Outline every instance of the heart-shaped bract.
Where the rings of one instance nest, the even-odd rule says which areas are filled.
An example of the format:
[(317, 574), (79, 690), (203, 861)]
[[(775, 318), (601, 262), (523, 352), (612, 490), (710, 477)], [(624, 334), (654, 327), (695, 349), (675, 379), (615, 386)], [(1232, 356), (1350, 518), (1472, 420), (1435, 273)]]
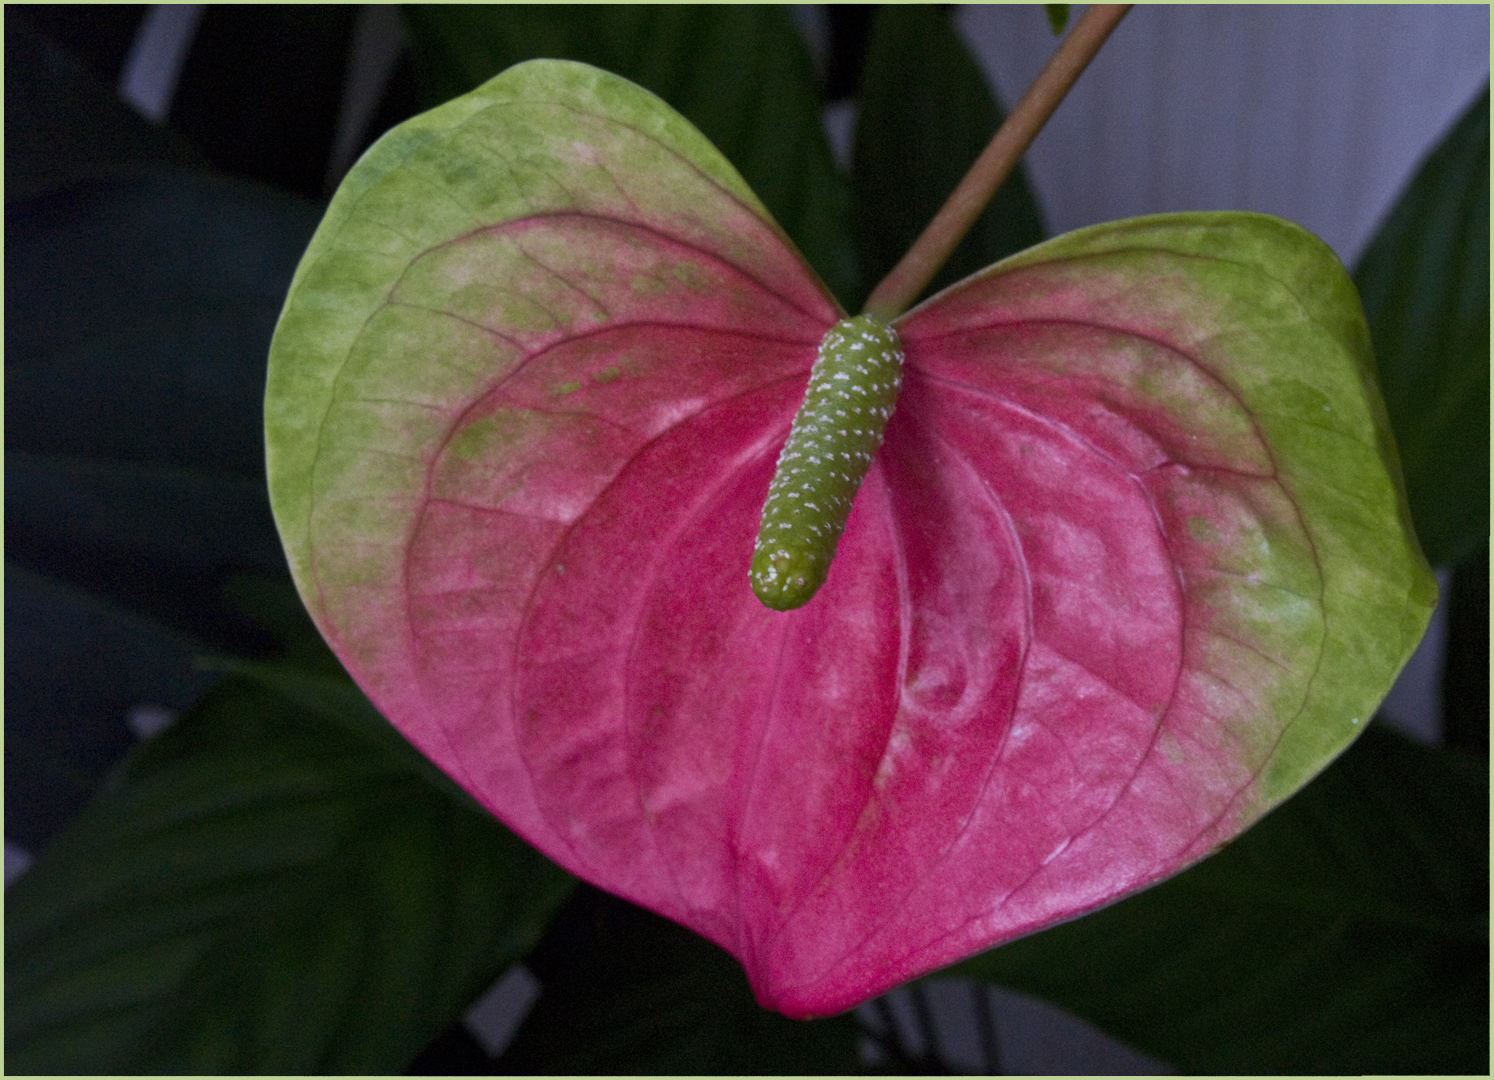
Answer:
[(1424, 631), (1436, 590), (1412, 535), (1357, 296), (1338, 262), (1318, 240), (1283, 221), (1254, 214), (1179, 214), (1099, 226), (1053, 240), (959, 283), (896, 322), (907, 357), (902, 394), (820, 592), (800, 610), (771, 612), (755, 599), (747, 575), (765, 495), (823, 333), (844, 314), (730, 165), (683, 119), (635, 85), (585, 65), (535, 60), (385, 135), (345, 180), (297, 273), (273, 343), (266, 411), (272, 501), (297, 583), (322, 632), (371, 699), (409, 739), (510, 826), (570, 871), (695, 929), (740, 957), (762, 1003), (794, 1016), (827, 1015), (971, 953), (1098, 907), (1205, 857), (1303, 784), (1355, 738)]

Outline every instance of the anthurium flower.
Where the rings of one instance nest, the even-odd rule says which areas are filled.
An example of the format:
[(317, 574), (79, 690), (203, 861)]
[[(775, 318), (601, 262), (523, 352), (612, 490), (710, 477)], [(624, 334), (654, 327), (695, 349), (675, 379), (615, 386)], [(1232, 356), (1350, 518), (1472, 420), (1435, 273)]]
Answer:
[(1204, 858), (1301, 786), (1356, 737), (1424, 631), (1436, 590), (1413, 537), (1357, 294), (1323, 243), (1281, 219), (1242, 213), (1176, 214), (1104, 225), (1057, 238), (964, 280), (894, 322), (905, 354), (902, 391), (821, 589), (803, 608), (773, 612), (755, 598), (747, 575), (765, 496), (823, 335), (845, 315), (735, 171), (686, 121), (641, 88), (585, 65), (536, 60), (390, 132), (347, 177), (298, 270), (273, 343), (266, 408), (272, 501), (297, 583), (322, 632), (371, 699), (404, 735), (518, 833), (575, 874), (697, 930), (740, 958), (762, 1003), (794, 1016), (828, 1015), (961, 957), (1104, 905)]

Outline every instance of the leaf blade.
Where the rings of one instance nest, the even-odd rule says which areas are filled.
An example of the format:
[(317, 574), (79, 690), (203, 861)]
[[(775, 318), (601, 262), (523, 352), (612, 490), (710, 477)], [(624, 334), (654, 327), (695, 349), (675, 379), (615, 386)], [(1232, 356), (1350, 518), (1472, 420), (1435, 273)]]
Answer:
[(1468, 755), (1419, 748), (1375, 725), (1334, 766), (1229, 848), (1176, 878), (1086, 917), (972, 958), (951, 970), (1040, 995), (1073, 1010), (1185, 1072), (1394, 1073), (1478, 1071), (1487, 1056), (1487, 818), (1487, 768)]
[(1406, 478), (1409, 498), (1421, 541), (1433, 565), (1455, 565), (1488, 536), (1489, 326), (1488, 280), (1489, 98), (1487, 87), (1437, 148), (1426, 159), (1359, 262), (1354, 274), (1375, 344), (1380, 379)]
[(485, 816), (438, 797), (382, 753), (332, 733), (285, 700), (241, 682), (212, 692), (181, 724), (135, 753), (98, 798), (64, 829), (7, 896), (7, 1057), (12, 1068), (41, 1072), (375, 1072), (414, 1057), (466, 1001), (532, 944), (571, 880)]

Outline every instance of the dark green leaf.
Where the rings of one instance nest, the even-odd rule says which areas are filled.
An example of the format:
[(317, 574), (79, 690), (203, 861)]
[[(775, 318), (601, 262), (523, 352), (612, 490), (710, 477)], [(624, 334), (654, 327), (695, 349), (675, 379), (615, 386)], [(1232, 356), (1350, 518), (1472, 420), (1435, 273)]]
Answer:
[(315, 627), (294, 586), (289, 580), (250, 573), (232, 575), (223, 588), (225, 598), (231, 606), (273, 636), (280, 647), (275, 658), (299, 671), (347, 678), (345, 671)]
[(1067, 4), (1043, 4), (1054, 36), (1062, 34), (1067, 24), (1071, 5)]
[(275, 638), (280, 646), (276, 658), (303, 671), (319, 672), (325, 675), (345, 675), (344, 669), (321, 636), (292, 584), (283, 578), (254, 574), (234, 574), (223, 587), (224, 596), (233, 607)]
[(5, 315), (6, 447), (44, 454), (99, 457), (210, 469), (257, 479), (263, 476), (261, 405), (269, 340), (292, 273), (318, 219), (313, 205), (247, 184), (173, 169), (121, 180), (84, 184), (7, 210)]
[[(890, 5), (877, 9), (865, 70), (856, 135), (853, 189), (855, 194), (857, 248), (867, 289), (886, 275), (930, 221), (1005, 119), (992, 97), (981, 72), (950, 24), (948, 15), (935, 7)], [(1004, 184), (927, 291), (936, 291), (1002, 258), (1043, 240), (1044, 233), (1038, 209), (1020, 166)]]
[(1170, 881), (1082, 919), (1007, 945), (949, 970), (1046, 997), (1187, 1073), (1481, 1073), (1488, 1065), (1488, 762), (1458, 752), (1420, 747), (1375, 725), (1318, 779), (1223, 852)]
[(82, 180), (120, 174), (123, 169), (159, 163), (193, 165), (202, 160), (187, 142), (164, 127), (152, 125), (123, 102), (118, 93), (32, 26), (29, 11), (9, 6), (5, 12), (5, 199), (10, 205)]
[(1489, 549), (1486, 543), (1455, 569), (1446, 600), (1448, 621), (1442, 690), (1443, 738), (1447, 745), (1460, 747), (1487, 758), (1489, 751), (1489, 657)]
[[(340, 134), (338, 120), (356, 113), (361, 99), (347, 82), (361, 6), (337, 4), (228, 5), (206, 5), (179, 72), (170, 110), (170, 124), (197, 144), (215, 169), (314, 198), (325, 197), (329, 151)], [(371, 63), (366, 52), (361, 70), (368, 79)]]
[[(143, 705), (185, 710), (215, 679), (193, 668), (195, 644), (167, 625), (46, 575), (37, 574), (7, 559), (5, 567), (5, 827), (7, 839), (35, 850), (88, 800), (117, 758), (136, 742), (125, 723), (129, 709)], [(15, 515), (16, 498), (12, 491), (10, 513)]]
[(397, 763), (473, 812), (486, 813), (466, 792), (407, 741), (374, 707), (346, 674), (309, 671), (285, 664), (258, 663), (222, 657), (207, 664), (212, 668), (238, 674), (272, 691), (291, 703), (334, 724), (359, 741), (366, 750), (382, 754), (392, 763)]
[(1429, 156), (1363, 256), (1354, 275), (1370, 326), (1386, 405), (1396, 437), (1413, 517), (1425, 554), (1433, 566), (1458, 564), (1489, 533), (1489, 96), (1487, 87), (1440, 146)]
[(862, 1071), (857, 1056), (858, 1026), (850, 1014), (819, 1021), (793, 1021), (757, 1006), (740, 965), (721, 949), (678, 925), (584, 884), (578, 889), (526, 963), (540, 980), (543, 993), (499, 1063), (499, 1071), (523, 1074), (836, 1074)]
[(805, 47), (786, 10), (772, 6), (412, 6), (405, 8), (427, 106), (433, 106), (465, 92), (517, 62), (538, 57), (583, 61), (622, 76), (659, 95), (697, 126), (734, 165), (834, 293), (844, 302), (857, 291), (857, 272), (850, 242), (850, 196), (845, 180), (836, 169), (819, 120), (822, 104)]
[(441, 796), (397, 759), (320, 721), (317, 715), (252, 682), (231, 680), (210, 694), (180, 725), (138, 749), (92, 803), (60, 833), (7, 895), (6, 988), (6, 1066), (13, 1073), (385, 1073), (399, 1070), (504, 968), (531, 948), (572, 880), (487, 816)]
[(263, 487), (262, 400), (268, 342), (296, 260), (316, 224), (311, 205), (235, 181), (164, 168), (82, 183), (7, 208), (5, 358), (6, 362), (7, 556), (27, 568), (80, 586), (222, 649), (257, 650), (267, 642), (221, 601), (222, 582), (235, 569), (283, 575), (284, 560)]
[(132, 607), (200, 639), (234, 647), (251, 647), (256, 640), (218, 597), (223, 581), (235, 569), (285, 575), (285, 560), (262, 481), (209, 470), (97, 458), (57, 457), (12, 450), (5, 459), (7, 501), (6, 556), (27, 568), (62, 579)]

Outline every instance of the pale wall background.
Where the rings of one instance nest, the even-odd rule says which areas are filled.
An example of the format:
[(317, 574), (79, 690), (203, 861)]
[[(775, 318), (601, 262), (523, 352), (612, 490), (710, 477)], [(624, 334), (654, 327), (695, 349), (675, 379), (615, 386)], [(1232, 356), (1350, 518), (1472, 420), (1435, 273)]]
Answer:
[[(1127, 16), (1028, 153), (1028, 167), (1052, 232), (1139, 214), (1182, 210), (1243, 209), (1285, 216), (1318, 234), (1351, 266), (1423, 156), (1435, 145), (1488, 80), (1490, 10), (1486, 5), (1207, 6), (1139, 5)], [(1003, 105), (1015, 103), (1055, 47), (1044, 17), (1028, 6), (964, 6), (955, 23), (977, 56)]]

